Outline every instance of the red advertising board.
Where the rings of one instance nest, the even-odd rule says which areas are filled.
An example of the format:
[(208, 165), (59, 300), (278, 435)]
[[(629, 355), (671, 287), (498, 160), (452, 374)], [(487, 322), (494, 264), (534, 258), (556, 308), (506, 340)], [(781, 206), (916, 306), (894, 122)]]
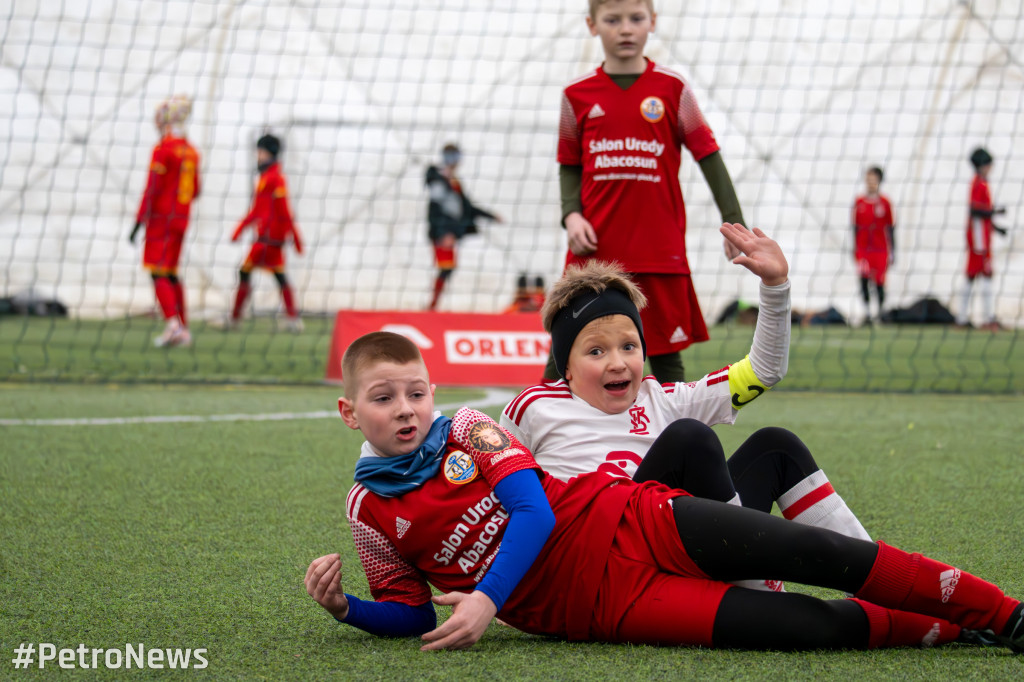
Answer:
[(419, 347), (430, 373), (432, 382), (441, 385), (525, 387), (539, 382), (550, 350), (550, 336), (542, 329), (539, 313), (493, 314), (342, 310), (337, 313), (325, 378), (335, 381), (342, 381), (341, 359), (343, 352), (352, 341), (366, 333), (383, 330), (403, 334)]

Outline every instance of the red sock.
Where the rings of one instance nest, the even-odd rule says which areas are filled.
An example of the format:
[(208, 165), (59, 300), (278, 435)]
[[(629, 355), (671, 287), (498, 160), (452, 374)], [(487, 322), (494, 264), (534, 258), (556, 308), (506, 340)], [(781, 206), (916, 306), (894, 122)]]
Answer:
[(960, 633), (961, 627), (942, 619), (883, 607), (858, 599), (852, 599), (864, 610), (869, 622), (868, 649), (907, 646), (916, 646), (929, 647), (945, 644), (956, 640)]
[(165, 277), (158, 277), (154, 279), (155, 295), (160, 306), (165, 319), (169, 319), (178, 315), (177, 297), (173, 286), (169, 280)]
[(916, 553), (911, 554), (878, 541), (879, 552), (868, 578), (855, 596), (866, 601), (896, 609), (935, 616), (972, 629), (989, 629), (1002, 633), (1011, 614), (1020, 602), (1008, 597), (995, 585), (954, 567)]
[(285, 285), (281, 287), (281, 295), (285, 308), (287, 316), (293, 318), (297, 316), (297, 312), (295, 306), (293, 293), (290, 285)]
[(432, 298), (428, 310), (432, 311), (435, 310), (441, 294), (445, 285), (445, 278), (439, 276), (435, 279)]
[(234, 306), (232, 314), (232, 319), (239, 320), (244, 306), (251, 289), (251, 285), (247, 282), (240, 282), (236, 295)]
[(172, 284), (176, 298), (178, 309), (178, 316), (183, 326), (187, 328), (186, 310), (183, 285), (180, 280), (172, 282)]

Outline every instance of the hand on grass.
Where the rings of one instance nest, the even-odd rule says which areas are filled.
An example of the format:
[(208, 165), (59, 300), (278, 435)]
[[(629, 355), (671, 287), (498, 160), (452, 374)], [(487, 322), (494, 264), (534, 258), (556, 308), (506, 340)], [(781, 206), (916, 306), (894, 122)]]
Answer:
[(427, 643), (420, 650), (457, 649), (467, 649), (479, 640), (497, 612), (496, 606), (487, 595), (478, 590), (468, 594), (455, 592), (433, 597), (434, 604), (454, 606), (452, 616), (439, 627), (423, 635), (421, 639)]
[(310, 564), (305, 577), (305, 584), (308, 594), (333, 616), (339, 620), (343, 620), (348, 615), (349, 605), (346, 597), (341, 588), (341, 570), (342, 562), (338, 553), (318, 557)]
[(779, 245), (758, 228), (749, 231), (738, 223), (724, 223), (720, 229), (723, 237), (743, 254), (731, 259), (734, 264), (741, 265), (760, 277), (765, 285), (772, 286), (784, 283), (788, 276), (788, 263)]

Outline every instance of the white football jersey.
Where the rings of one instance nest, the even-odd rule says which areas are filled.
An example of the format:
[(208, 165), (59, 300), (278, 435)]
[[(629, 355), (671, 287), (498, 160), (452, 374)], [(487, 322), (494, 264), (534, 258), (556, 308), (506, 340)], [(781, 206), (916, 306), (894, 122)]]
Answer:
[(681, 418), (691, 418), (709, 425), (735, 422), (737, 411), (783, 378), (787, 372), (790, 335), (790, 284), (788, 280), (783, 284), (770, 287), (761, 284), (759, 297), (760, 311), (749, 356), (693, 382), (659, 384), (651, 375), (643, 379), (635, 403), (626, 412), (608, 415), (573, 394), (564, 380), (530, 387), (507, 405), (499, 422), (532, 451), (537, 462), (544, 470), (564, 481), (581, 474), (601, 470), (631, 478), (652, 444), (668, 425)]
[(645, 454), (658, 436), (672, 422), (685, 417), (696, 419), (709, 425), (735, 422), (737, 411), (732, 405), (727, 366), (694, 382), (661, 384), (651, 375), (643, 380), (636, 400), (629, 410), (618, 414), (607, 414), (572, 394), (564, 380), (530, 387), (507, 405), (499, 422), (532, 451), (537, 462), (546, 471), (564, 481), (581, 474), (601, 470), (631, 478)]

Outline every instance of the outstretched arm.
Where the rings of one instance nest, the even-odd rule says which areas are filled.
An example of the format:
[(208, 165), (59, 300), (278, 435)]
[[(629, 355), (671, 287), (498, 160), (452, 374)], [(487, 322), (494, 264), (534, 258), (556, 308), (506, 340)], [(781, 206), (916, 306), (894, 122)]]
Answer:
[(732, 261), (742, 265), (761, 278), (759, 313), (749, 357), (730, 367), (729, 380), (733, 396), (733, 406), (738, 409), (761, 393), (760, 387), (770, 388), (781, 380), (788, 370), (788, 354), (791, 332), (790, 305), (790, 284), (788, 278), (788, 264), (779, 245), (756, 227), (751, 232), (736, 224), (724, 224), (721, 229), (724, 237), (743, 253)]

